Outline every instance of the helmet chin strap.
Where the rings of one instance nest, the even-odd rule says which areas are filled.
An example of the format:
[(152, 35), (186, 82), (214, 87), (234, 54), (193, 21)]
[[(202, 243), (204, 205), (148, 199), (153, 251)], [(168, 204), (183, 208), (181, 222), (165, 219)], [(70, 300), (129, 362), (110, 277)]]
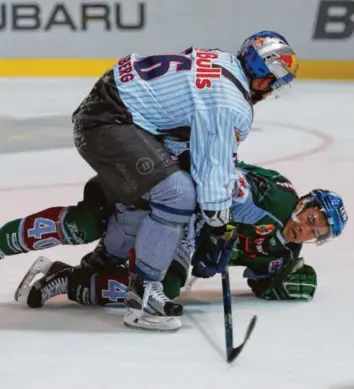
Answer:
[(291, 216), (291, 220), (293, 220), (295, 222), (299, 223), (300, 222), (297, 216), (298, 213), (293, 212)]
[(251, 97), (252, 101), (252, 102), (254, 105), (263, 100), (264, 93), (263, 92), (255, 91), (252, 89)]
[(294, 210), (291, 216), (291, 220), (292, 220), (298, 223), (300, 222), (298, 218), (298, 216), (307, 206), (311, 204), (312, 200), (313, 199), (309, 198), (303, 197), (305, 198), (300, 199), (296, 205)]
[[(298, 215), (305, 209), (310, 205), (313, 203), (313, 199), (309, 196), (308, 196), (301, 199), (300, 200), (296, 206), (290, 218), (292, 220), (297, 223), (300, 223), (300, 220), (298, 219)], [(306, 241), (302, 242), (305, 243), (316, 243), (316, 245), (318, 245), (323, 244), (326, 240), (321, 241), (320, 239), (314, 239), (316, 240)]]

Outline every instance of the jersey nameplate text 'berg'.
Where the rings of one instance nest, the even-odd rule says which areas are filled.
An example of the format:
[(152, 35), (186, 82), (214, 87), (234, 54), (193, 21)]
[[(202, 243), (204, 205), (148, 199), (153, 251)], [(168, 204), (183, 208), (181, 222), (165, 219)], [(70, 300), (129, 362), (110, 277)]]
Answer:
[(134, 79), (133, 68), (131, 62), (131, 56), (129, 55), (118, 61), (118, 67), (119, 77), (121, 82), (124, 83), (128, 82)]

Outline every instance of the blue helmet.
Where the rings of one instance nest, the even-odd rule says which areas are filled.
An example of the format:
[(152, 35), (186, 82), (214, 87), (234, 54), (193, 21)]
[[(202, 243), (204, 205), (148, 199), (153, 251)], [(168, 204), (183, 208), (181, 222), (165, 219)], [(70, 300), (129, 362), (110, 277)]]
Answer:
[(325, 216), (330, 228), (330, 235), (326, 239), (336, 238), (341, 234), (348, 220), (348, 217), (344, 205), (342, 198), (334, 192), (327, 190), (319, 189), (311, 191), (309, 195), (314, 203), (319, 207), (321, 211)]
[(295, 79), (298, 67), (298, 60), (296, 54), (282, 35), (272, 31), (263, 31), (253, 35), (246, 39), (238, 53), (237, 56), (244, 68), (248, 76), (252, 79), (269, 76), (273, 76), (274, 80), (270, 87), (273, 90), (290, 84)]

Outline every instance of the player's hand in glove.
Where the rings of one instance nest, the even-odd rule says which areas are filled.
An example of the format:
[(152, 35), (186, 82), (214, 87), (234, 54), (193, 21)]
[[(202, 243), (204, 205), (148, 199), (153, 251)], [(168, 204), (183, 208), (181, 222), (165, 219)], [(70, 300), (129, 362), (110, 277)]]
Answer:
[(202, 229), (198, 241), (197, 248), (193, 255), (191, 263), (193, 267), (192, 271), (192, 275), (199, 278), (209, 278), (218, 273), (223, 273), (228, 265), (231, 251), (238, 239), (236, 227), (231, 225), (227, 225), (215, 228), (205, 224)]
[(304, 265), (302, 259), (299, 259), (292, 267), (292, 271), (286, 275), (284, 279), (277, 279), (276, 277), (256, 280), (252, 279), (248, 279), (248, 284), (251, 288), (254, 294), (258, 297), (267, 300), (297, 300), (308, 301), (312, 300), (316, 290), (317, 284), (317, 276), (315, 271), (310, 265)]

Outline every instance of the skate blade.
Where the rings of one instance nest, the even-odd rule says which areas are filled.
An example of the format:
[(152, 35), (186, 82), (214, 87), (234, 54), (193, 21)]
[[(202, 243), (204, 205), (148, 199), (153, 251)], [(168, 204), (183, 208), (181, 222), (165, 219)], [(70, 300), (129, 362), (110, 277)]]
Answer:
[(14, 295), (14, 299), (18, 302), (22, 303), (26, 303), (29, 292), (31, 289), (32, 285), (31, 283), (35, 277), (39, 274), (45, 275), (48, 271), (52, 264), (52, 262), (47, 257), (41, 256), (35, 261), (27, 272), (17, 288)]
[(177, 317), (171, 317), (155, 316), (144, 313), (140, 310), (135, 309), (131, 308), (127, 308), (127, 311), (123, 319), (123, 324), (129, 327), (143, 330), (147, 331), (158, 332), (174, 332), (178, 331), (181, 327), (181, 320)]

